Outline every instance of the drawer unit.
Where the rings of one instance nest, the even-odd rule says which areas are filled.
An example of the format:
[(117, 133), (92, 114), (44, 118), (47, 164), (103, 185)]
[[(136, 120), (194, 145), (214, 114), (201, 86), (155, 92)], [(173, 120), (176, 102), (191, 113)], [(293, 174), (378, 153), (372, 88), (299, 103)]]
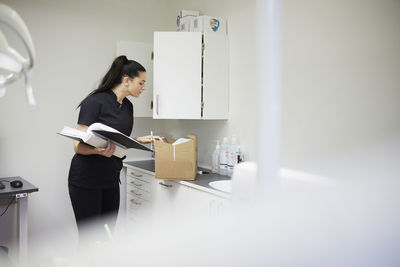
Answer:
[(139, 222), (145, 222), (148, 217), (149, 213), (153, 210), (151, 207), (153, 205), (154, 197), (154, 189), (156, 185), (156, 181), (154, 175), (149, 174), (135, 168), (128, 167), (126, 170), (126, 218), (128, 222), (138, 223)]

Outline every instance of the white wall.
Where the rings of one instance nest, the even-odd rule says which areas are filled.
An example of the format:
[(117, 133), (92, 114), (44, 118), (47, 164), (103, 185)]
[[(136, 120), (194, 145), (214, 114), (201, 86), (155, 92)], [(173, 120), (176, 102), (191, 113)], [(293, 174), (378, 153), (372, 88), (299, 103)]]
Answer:
[(321, 1), (315, 0), (291, 1), (283, 1), (283, 102), (282, 163), (287, 166), (313, 169), (316, 160), (323, 161), (331, 154), (339, 155), (357, 147), (361, 147), (371, 143), (380, 142), (392, 136), (399, 136), (400, 122), (400, 39), (400, 1), (383, 0)]

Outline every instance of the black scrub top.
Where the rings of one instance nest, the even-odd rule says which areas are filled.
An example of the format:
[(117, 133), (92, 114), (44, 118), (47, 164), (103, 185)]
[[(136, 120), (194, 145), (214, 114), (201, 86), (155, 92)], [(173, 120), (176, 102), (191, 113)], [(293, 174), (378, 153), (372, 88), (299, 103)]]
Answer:
[[(89, 126), (95, 122), (99, 122), (116, 129), (126, 135), (130, 136), (133, 125), (133, 105), (126, 97), (120, 105), (116, 96), (112, 90), (107, 90), (109, 91), (94, 94), (88, 97), (82, 102), (78, 120), (78, 124)], [(85, 155), (75, 154), (72, 159), (68, 179), (69, 184), (86, 188), (101, 189), (110, 188), (118, 186), (120, 170), (122, 169), (122, 159), (115, 156), (109, 158), (99, 155)]]

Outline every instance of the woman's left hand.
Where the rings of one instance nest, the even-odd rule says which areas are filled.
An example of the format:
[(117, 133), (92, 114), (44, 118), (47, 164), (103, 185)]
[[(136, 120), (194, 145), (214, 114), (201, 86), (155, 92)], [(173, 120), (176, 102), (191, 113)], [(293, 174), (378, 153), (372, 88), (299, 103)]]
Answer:
[(143, 144), (147, 144), (150, 143), (155, 140), (159, 140), (163, 142), (164, 142), (165, 137), (155, 136), (148, 135), (148, 136), (137, 137), (136, 140), (141, 143)]
[(97, 153), (98, 154), (109, 158), (114, 154), (115, 150), (115, 144), (109, 140), (107, 142), (107, 146), (104, 148), (94, 148)]

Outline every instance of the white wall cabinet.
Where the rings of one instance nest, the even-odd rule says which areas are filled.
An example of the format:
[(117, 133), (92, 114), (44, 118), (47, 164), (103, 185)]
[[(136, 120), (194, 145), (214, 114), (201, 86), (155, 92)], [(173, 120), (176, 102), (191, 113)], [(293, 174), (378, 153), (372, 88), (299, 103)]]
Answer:
[(144, 66), (146, 70), (146, 89), (141, 95), (138, 99), (131, 96), (127, 96), (133, 104), (134, 102), (134, 117), (152, 117), (153, 113), (152, 109), (153, 91), (153, 44), (151, 43), (129, 41), (123, 40), (118, 40), (117, 43), (116, 56), (122, 55), (126, 55), (128, 59), (134, 60), (138, 62)]
[(199, 32), (154, 32), (154, 75), (153, 100), (154, 104), (153, 113), (153, 118), (158, 119), (228, 119), (229, 94), (228, 59), (228, 53), (227, 36), (223, 35), (203, 34)]

